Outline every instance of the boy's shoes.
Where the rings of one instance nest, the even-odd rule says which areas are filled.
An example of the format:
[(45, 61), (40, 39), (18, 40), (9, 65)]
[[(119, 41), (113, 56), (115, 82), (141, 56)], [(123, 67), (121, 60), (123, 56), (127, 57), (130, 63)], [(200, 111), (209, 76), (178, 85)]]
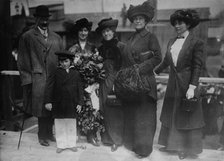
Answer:
[(65, 149), (58, 148), (57, 147), (56, 153), (60, 153)]
[(46, 141), (48, 140), (40, 139), (39, 140), (40, 145), (45, 146), (49, 146), (49, 143)]
[(70, 148), (71, 151), (76, 152), (79, 150), (75, 147), (72, 148)]

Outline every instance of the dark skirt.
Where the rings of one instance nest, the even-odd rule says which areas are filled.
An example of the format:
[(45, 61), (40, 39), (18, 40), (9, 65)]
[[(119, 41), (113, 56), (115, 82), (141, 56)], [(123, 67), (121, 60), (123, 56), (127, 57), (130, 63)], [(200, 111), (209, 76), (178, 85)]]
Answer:
[(222, 128), (220, 132), (220, 144), (224, 145), (224, 122), (223, 120)]
[(153, 141), (155, 133), (156, 127), (156, 101), (146, 96), (145, 95), (140, 102), (136, 102), (126, 103), (124, 105), (124, 143), (125, 147), (133, 151), (137, 154), (139, 155), (146, 156), (150, 155), (153, 149)]
[(202, 152), (202, 131), (200, 127), (200, 129), (186, 130), (178, 130), (173, 127), (171, 129), (166, 127), (162, 125), (160, 132), (159, 139), (158, 143), (161, 145), (164, 145), (168, 151), (182, 151), (193, 154), (198, 154)]
[(101, 136), (101, 139), (104, 144), (110, 145), (114, 144), (118, 145), (122, 145), (123, 141), (123, 111), (121, 106), (113, 107), (114, 106), (109, 106), (105, 105), (104, 108), (104, 118), (106, 130)]
[(99, 92), (100, 108), (103, 113), (105, 127), (106, 131), (105, 132), (101, 134), (101, 141), (105, 144), (113, 145), (111, 144), (121, 145), (123, 141), (123, 108), (120, 106), (115, 106), (117, 107), (111, 106), (110, 106), (106, 103), (107, 97), (108, 94), (112, 92), (112, 91), (115, 75), (114, 73), (110, 73), (108, 77), (100, 84)]

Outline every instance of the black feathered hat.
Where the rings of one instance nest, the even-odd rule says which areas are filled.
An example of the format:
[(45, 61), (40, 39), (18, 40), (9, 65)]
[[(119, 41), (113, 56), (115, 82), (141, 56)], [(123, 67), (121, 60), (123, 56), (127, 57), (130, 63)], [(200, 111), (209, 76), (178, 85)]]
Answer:
[(116, 29), (118, 25), (118, 20), (116, 19), (108, 18), (104, 18), (106, 19), (102, 19), (98, 24), (98, 26), (95, 31), (99, 34), (101, 34), (101, 33), (105, 28), (109, 28), (114, 31), (116, 31)]
[(154, 7), (150, 5), (151, 4), (147, 1), (146, 0), (143, 4), (135, 6), (131, 5), (130, 5), (128, 10), (127, 12), (127, 16), (130, 21), (133, 22), (134, 17), (138, 15), (143, 15), (149, 23), (149, 21), (151, 21), (154, 16)]
[(75, 22), (74, 29), (76, 31), (78, 31), (83, 28), (87, 28), (87, 30), (91, 31), (92, 26), (92, 22), (88, 21), (86, 18), (82, 18), (80, 19)]
[(63, 50), (59, 51), (55, 52), (55, 53), (58, 57), (59, 60), (64, 60), (68, 58), (69, 59), (73, 59), (75, 55), (71, 52), (66, 50)]

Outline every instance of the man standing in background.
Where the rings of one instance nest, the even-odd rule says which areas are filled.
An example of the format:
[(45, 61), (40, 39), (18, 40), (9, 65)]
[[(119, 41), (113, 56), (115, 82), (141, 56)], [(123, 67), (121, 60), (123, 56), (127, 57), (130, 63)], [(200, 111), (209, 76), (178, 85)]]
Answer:
[(52, 131), (53, 122), (50, 111), (47, 111), (44, 106), (44, 95), (46, 83), (46, 80), (50, 73), (55, 71), (57, 64), (57, 58), (55, 52), (63, 49), (62, 41), (59, 35), (49, 30), (48, 26), (49, 24), (49, 18), (50, 16), (48, 6), (41, 5), (37, 7), (34, 16), (36, 20), (36, 23), (34, 27), (22, 35), (19, 42), (18, 59), (18, 67), (23, 88), (24, 110), (28, 113), (38, 118), (38, 135), (39, 143), (43, 146), (49, 146), (48, 140), (55, 141)]

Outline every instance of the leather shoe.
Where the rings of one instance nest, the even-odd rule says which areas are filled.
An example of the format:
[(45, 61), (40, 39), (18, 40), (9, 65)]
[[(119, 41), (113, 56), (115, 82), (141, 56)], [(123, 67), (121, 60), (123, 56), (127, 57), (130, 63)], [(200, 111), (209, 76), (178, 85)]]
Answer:
[(193, 153), (189, 153), (188, 156), (189, 158), (193, 159), (197, 159), (198, 157), (198, 155)]
[(111, 146), (111, 152), (113, 152), (117, 150), (118, 149), (118, 145), (114, 144)]
[(51, 140), (49, 141), (56, 142), (56, 140), (54, 136), (52, 136), (47, 139)]
[(79, 150), (75, 147), (73, 147), (69, 149), (72, 150), (70, 151), (76, 152)]
[(148, 157), (143, 155), (137, 154), (136, 154), (136, 156), (138, 159), (142, 159)]
[(95, 146), (100, 146), (100, 145), (96, 139), (95, 138), (91, 138), (89, 141), (89, 143), (90, 143)]
[(187, 155), (186, 154), (185, 152), (178, 152), (178, 156), (180, 160), (181, 160), (185, 159)]
[(49, 146), (49, 144), (46, 140), (40, 139), (39, 140), (40, 145), (45, 146)]
[(159, 148), (159, 151), (163, 152), (167, 152), (169, 151), (165, 148), (167, 147), (163, 147)]
[(65, 149), (58, 148), (57, 147), (56, 153), (60, 153)]

